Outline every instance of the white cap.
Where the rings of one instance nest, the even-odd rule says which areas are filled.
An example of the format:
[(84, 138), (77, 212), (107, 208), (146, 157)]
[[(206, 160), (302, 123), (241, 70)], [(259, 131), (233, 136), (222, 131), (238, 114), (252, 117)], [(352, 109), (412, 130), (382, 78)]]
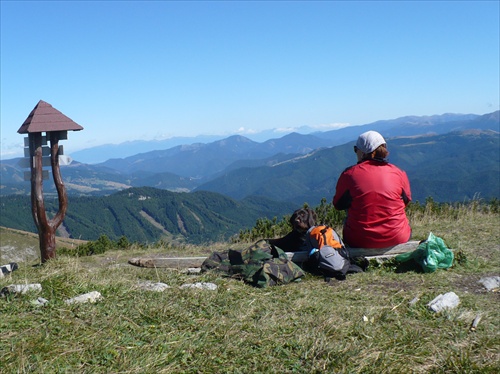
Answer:
[(383, 138), (381, 134), (375, 131), (367, 131), (359, 136), (355, 146), (365, 154), (369, 154), (375, 150), (381, 145), (386, 143), (385, 139)]

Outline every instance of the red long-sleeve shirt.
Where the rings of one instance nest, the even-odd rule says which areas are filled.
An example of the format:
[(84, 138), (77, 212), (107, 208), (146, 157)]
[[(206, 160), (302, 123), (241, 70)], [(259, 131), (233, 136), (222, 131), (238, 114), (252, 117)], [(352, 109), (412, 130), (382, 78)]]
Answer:
[(411, 199), (410, 185), (406, 173), (397, 167), (384, 161), (374, 160), (365, 160), (345, 170), (338, 179), (333, 203), (336, 209), (341, 210), (347, 209), (347, 218), (343, 228), (343, 241), (351, 248), (384, 248), (407, 242), (411, 234), (411, 229), (405, 211), (405, 207)]

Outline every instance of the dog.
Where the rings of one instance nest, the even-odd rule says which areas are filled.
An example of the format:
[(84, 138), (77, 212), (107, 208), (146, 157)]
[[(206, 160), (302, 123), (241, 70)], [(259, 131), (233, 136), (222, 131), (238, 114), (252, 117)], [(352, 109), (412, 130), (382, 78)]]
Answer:
[(309, 208), (302, 208), (294, 211), (289, 221), (293, 229), (299, 232), (308, 232), (309, 228), (316, 225), (317, 217), (315, 211)]
[(286, 252), (295, 252), (302, 251), (305, 243), (306, 234), (310, 227), (315, 226), (317, 218), (315, 211), (309, 208), (301, 208), (294, 211), (289, 221), (292, 227), (292, 231), (283, 237), (275, 239), (268, 239), (269, 243), (281, 249)]

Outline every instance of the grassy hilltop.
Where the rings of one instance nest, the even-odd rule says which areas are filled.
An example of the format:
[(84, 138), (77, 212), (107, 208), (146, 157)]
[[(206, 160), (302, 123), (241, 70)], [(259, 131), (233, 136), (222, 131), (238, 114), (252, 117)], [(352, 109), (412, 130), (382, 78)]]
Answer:
[[(500, 366), (500, 330), (499, 293), (486, 290), (478, 281), (482, 277), (500, 275), (500, 215), (496, 204), (474, 204), (435, 207), (431, 202), (423, 209), (409, 212), (415, 239), (425, 239), (430, 231), (442, 238), (456, 255), (453, 268), (428, 274), (415, 271), (397, 272), (393, 262), (371, 267), (367, 272), (348, 276), (346, 280), (327, 283), (320, 277), (308, 275), (296, 283), (264, 289), (258, 289), (216, 273), (190, 275), (180, 270), (138, 268), (127, 264), (129, 258), (148, 253), (206, 255), (212, 251), (247, 245), (223, 243), (206, 246), (147, 248), (134, 247), (129, 250), (112, 250), (99, 255), (84, 257), (60, 256), (42, 266), (33, 267), (33, 262), (20, 262), (20, 269), (0, 280), (0, 289), (10, 284), (41, 283), (43, 289), (39, 294), (11, 295), (0, 299), (0, 373), (346, 373), (497, 373)], [(455, 309), (437, 314), (428, 310), (426, 304), (437, 296), (451, 291), (460, 296), (460, 304)], [(103, 299), (94, 304), (65, 304), (63, 300), (94, 290), (102, 293)], [(163, 282), (172, 287), (162, 292), (143, 291), (136, 287), (142, 281)], [(180, 284), (210, 281), (218, 286), (217, 290), (179, 289)], [(50, 302), (44, 306), (36, 306), (31, 302), (41, 296)], [(481, 319), (475, 331), (470, 330), (471, 323), (478, 314)], [(412, 305), (408, 302), (417, 297), (418, 301)]]

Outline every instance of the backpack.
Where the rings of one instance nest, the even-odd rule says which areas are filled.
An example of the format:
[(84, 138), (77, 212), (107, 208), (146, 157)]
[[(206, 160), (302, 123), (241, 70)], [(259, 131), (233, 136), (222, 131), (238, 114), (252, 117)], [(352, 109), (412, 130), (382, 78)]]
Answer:
[(334, 277), (338, 279), (345, 279), (347, 272), (358, 272), (358, 267), (355, 265), (351, 265), (349, 254), (342, 240), (332, 227), (323, 225), (311, 227), (308, 231), (306, 236), (307, 250), (310, 250), (308, 267), (311, 267), (327, 277)]
[(230, 249), (224, 252), (215, 252), (205, 260), (202, 266), (202, 271), (215, 270), (225, 273), (229, 276), (245, 281), (245, 283), (261, 288), (289, 283), (298, 279), (305, 275), (303, 270), (297, 265), (288, 259), (287, 254), (280, 249), (273, 246), (266, 240), (260, 240), (249, 247), (242, 250), (236, 250)]
[(345, 247), (341, 239), (334, 229), (328, 226), (324, 225), (320, 225), (318, 226), (312, 226), (308, 231), (306, 237), (306, 241), (310, 250), (314, 248), (321, 249), (325, 244), (333, 248), (340, 248)]

